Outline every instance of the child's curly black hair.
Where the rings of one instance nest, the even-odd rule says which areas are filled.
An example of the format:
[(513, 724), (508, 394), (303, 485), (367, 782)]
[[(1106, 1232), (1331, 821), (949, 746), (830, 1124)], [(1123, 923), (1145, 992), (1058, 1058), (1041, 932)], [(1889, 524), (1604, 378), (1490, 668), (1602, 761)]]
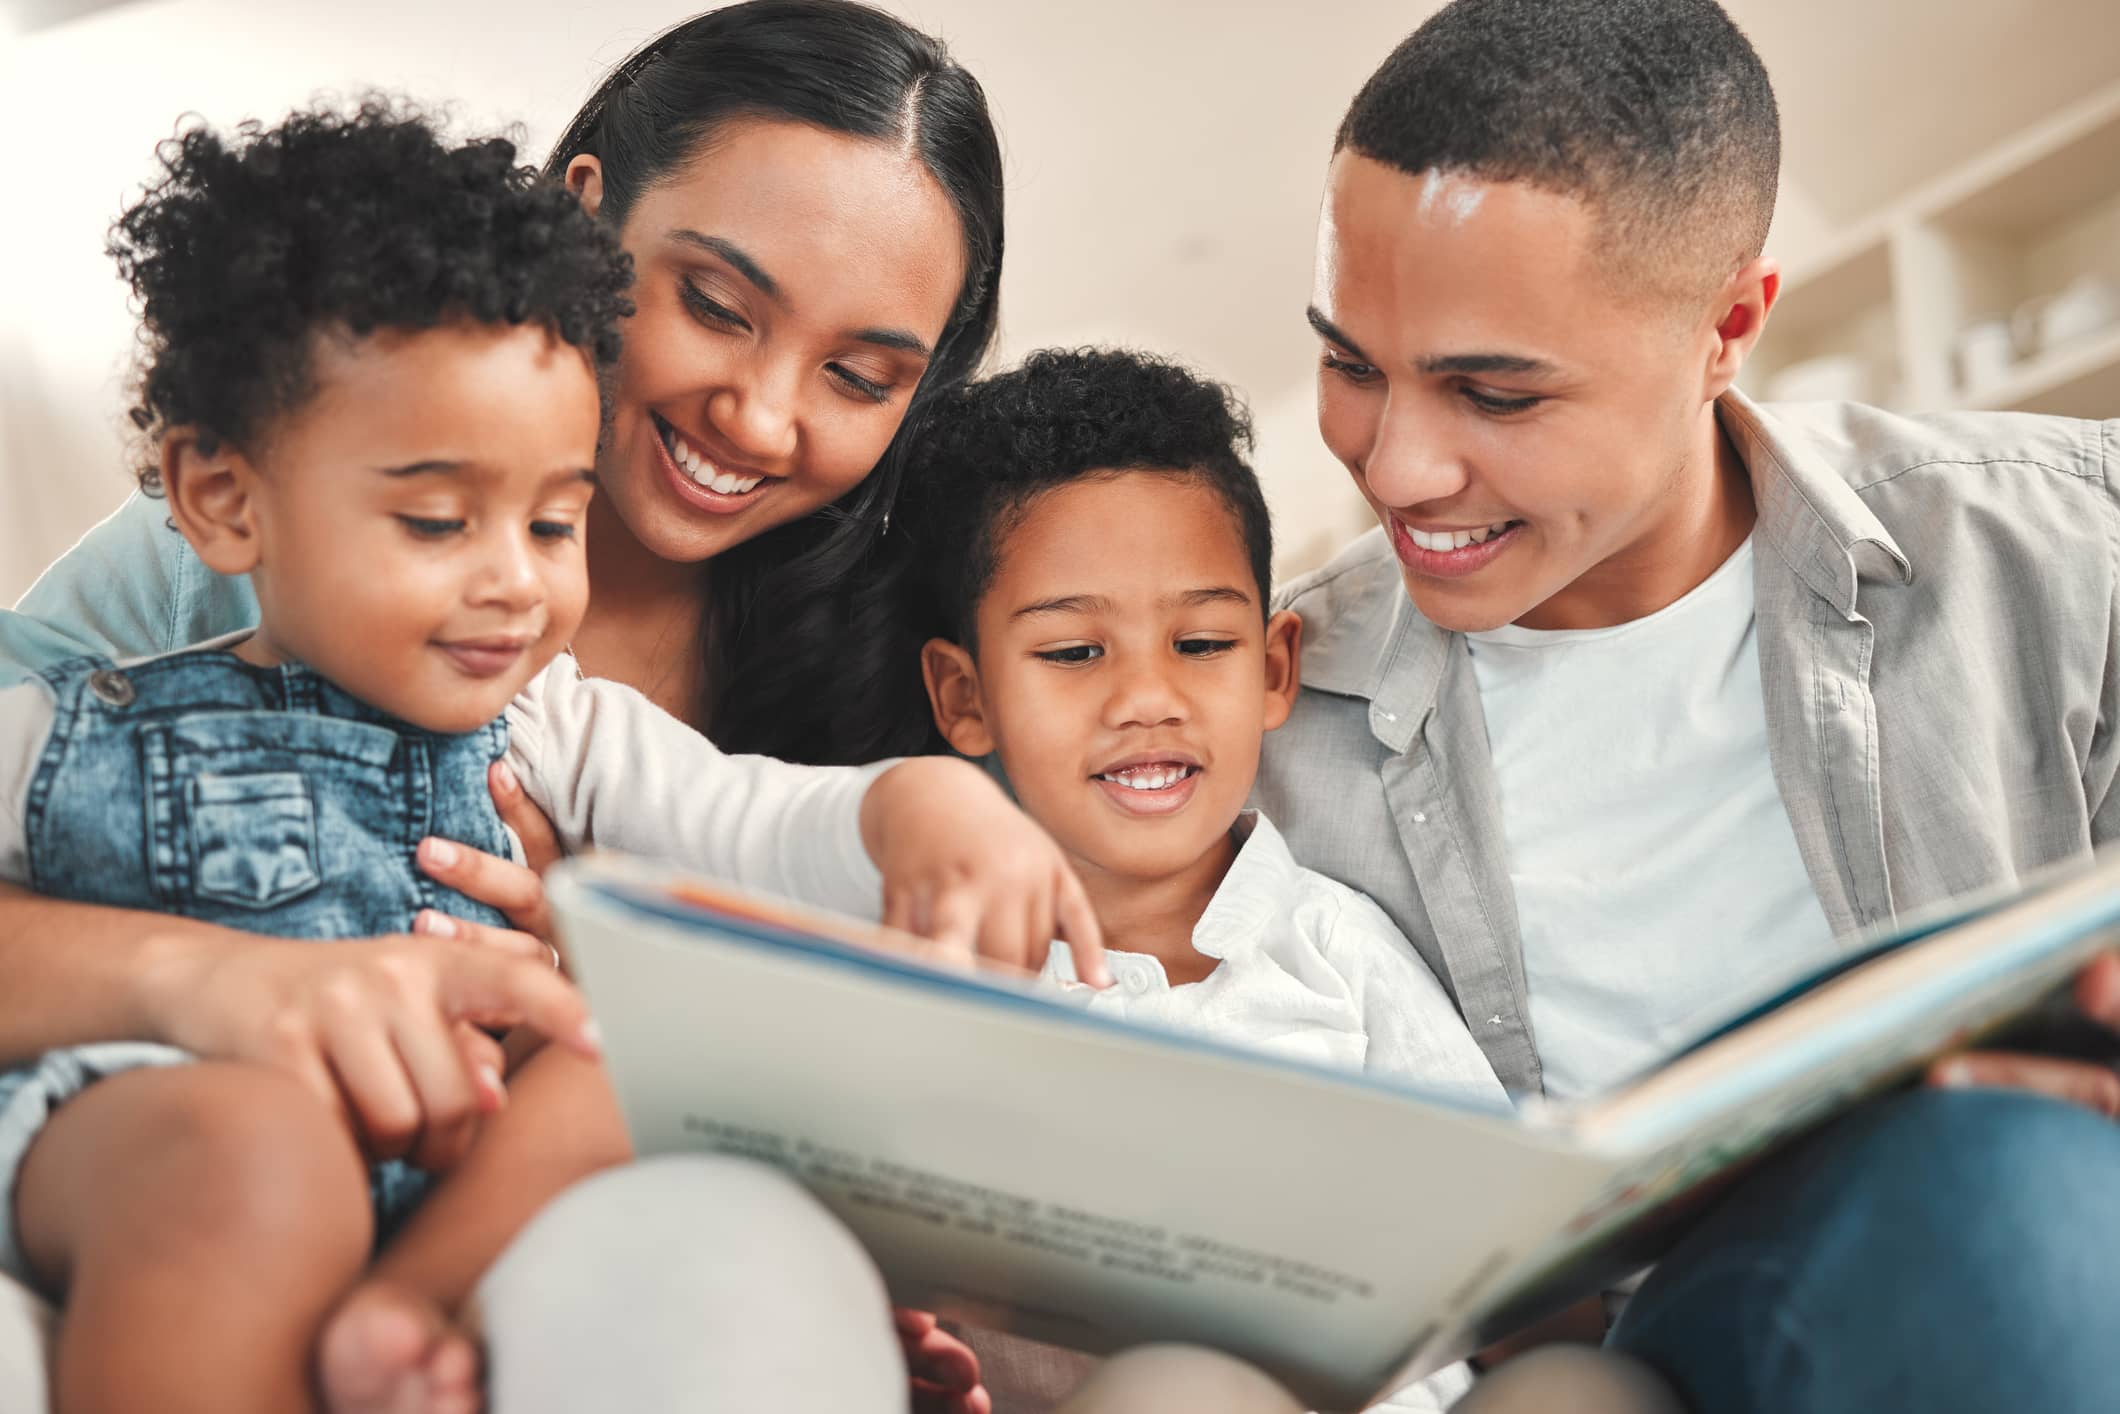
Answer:
[(1242, 537), (1263, 607), (1270, 588), (1272, 545), (1270, 516), (1256, 475), (1244, 458), (1253, 443), (1249, 416), (1235, 392), (1166, 359), (1126, 350), (1052, 349), (1033, 353), (1016, 369), (968, 385), (935, 402), (911, 450), (911, 533), (925, 570), (919, 613), (931, 621), (934, 633), (973, 649), (977, 604), (993, 580), (1003, 542), (1043, 493), (1100, 472), (1146, 470), (1175, 472), (1199, 479), (1227, 505)]
[[(452, 147), (410, 106), (375, 96), (348, 115), (326, 109), (297, 112), (270, 130), (250, 121), (227, 140), (202, 126), (183, 131), (159, 147), (160, 179), (114, 224), (107, 248), (135, 293), (144, 355), (131, 421), (151, 440), (180, 424), (196, 427), (207, 453), (224, 441), (241, 446), (312, 393), (310, 339), (322, 329), (430, 328), (453, 319), (543, 326), (602, 365), (617, 356), (619, 319), (630, 313), (631, 262), (612, 232), (588, 216), (566, 190), (540, 182), (507, 139), (487, 138)], [(159, 459), (150, 455), (138, 473), (144, 491), (160, 492)]]

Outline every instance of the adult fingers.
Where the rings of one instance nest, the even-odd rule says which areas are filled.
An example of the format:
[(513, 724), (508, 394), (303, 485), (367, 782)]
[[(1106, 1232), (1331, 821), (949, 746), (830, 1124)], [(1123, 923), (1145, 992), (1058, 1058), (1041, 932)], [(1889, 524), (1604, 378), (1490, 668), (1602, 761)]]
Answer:
[(942, 888), (934, 898), (930, 912), (928, 935), (942, 956), (969, 960), (979, 954), (984, 911), (983, 901), (970, 886), (960, 885)]
[(524, 1025), (589, 1059), (600, 1056), (600, 1045), (584, 999), (571, 983), (546, 965), (468, 948), (453, 948), (439, 962), (442, 1006), (449, 1016), (483, 1025)]
[(424, 937), (447, 938), (491, 949), (509, 955), (556, 963), (556, 949), (540, 938), (522, 931), (500, 928), (454, 917), (432, 909), (422, 909), (415, 919), (414, 932)]
[(523, 865), (436, 836), (422, 840), (416, 855), (421, 868), (427, 875), (471, 898), (499, 910), (519, 930), (550, 942), (555, 932), (540, 876)]
[(2110, 1026), (2120, 1028), (2120, 953), (2107, 952), (2098, 956), (2079, 973), (2075, 985), (2075, 998), (2079, 1007), (2088, 1017)]
[(2109, 1117), (2120, 1117), (2120, 1075), (2110, 1069), (2085, 1062), (2001, 1052), (1974, 1052), (1940, 1061), (1929, 1070), (1930, 1083), (1949, 1088), (2004, 1088), (2028, 1091), (2078, 1105)]
[(551, 821), (523, 790), (516, 772), (504, 761), (497, 761), (488, 769), (489, 788), (502, 821), (514, 832), (524, 851), (526, 867), (541, 875), (564, 855), (563, 845)]

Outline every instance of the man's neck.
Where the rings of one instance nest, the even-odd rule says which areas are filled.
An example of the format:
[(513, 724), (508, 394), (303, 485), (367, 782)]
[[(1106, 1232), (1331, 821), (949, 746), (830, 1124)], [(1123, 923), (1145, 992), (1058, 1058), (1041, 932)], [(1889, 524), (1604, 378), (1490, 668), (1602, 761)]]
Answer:
[(1722, 566), (1751, 533), (1758, 517), (1749, 472), (1724, 431), (1714, 404), (1704, 408), (1691, 451), (1672, 489), (1665, 512), (1632, 545), (1603, 562), (1516, 622), (1530, 629), (1551, 630), (1603, 628), (1649, 616), (1684, 597)]
[(1200, 952), (1193, 943), (1194, 930), (1236, 857), (1239, 846), (1233, 835), (1225, 831), (1211, 848), (1191, 865), (1174, 874), (1147, 879), (1117, 875), (1078, 859), (1074, 861), (1109, 949), (1153, 955), (1160, 961), (1172, 986), (1203, 979), (1214, 970), (1218, 960)]

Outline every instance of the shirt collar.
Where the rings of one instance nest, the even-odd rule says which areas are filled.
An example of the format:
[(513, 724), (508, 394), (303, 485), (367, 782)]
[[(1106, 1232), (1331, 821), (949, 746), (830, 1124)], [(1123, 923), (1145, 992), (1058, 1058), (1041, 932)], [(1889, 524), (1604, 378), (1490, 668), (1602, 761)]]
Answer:
[(1911, 583), (1914, 568), (1899, 544), (1838, 469), (1796, 435), (1795, 430), (1733, 388), (1718, 401), (1719, 420), (1751, 477), (1758, 514), (1755, 534), (1777, 553), (1799, 580), (1846, 617), (1854, 617), (1858, 589), (1863, 582)]

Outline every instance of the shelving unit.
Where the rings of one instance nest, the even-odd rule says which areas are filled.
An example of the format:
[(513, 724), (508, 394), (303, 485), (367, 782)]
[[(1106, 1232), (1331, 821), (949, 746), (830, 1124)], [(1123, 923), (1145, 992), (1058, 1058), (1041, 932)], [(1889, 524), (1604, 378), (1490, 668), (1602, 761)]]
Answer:
[(1842, 396), (1910, 409), (1984, 408), (2098, 417), (2120, 416), (2120, 305), (2106, 327), (2046, 348), (2024, 350), (2004, 375), (1978, 386), (1964, 386), (1954, 353), (1961, 333), (1975, 325), (2002, 319), (2081, 280), (2104, 281), (2120, 297), (2120, 83), (1923, 188), (1850, 232), (1819, 256), (1785, 273), (1783, 297), (1742, 382), (1749, 392), (1773, 398), (1784, 375), (1825, 356), (1851, 356), (1860, 362)]

